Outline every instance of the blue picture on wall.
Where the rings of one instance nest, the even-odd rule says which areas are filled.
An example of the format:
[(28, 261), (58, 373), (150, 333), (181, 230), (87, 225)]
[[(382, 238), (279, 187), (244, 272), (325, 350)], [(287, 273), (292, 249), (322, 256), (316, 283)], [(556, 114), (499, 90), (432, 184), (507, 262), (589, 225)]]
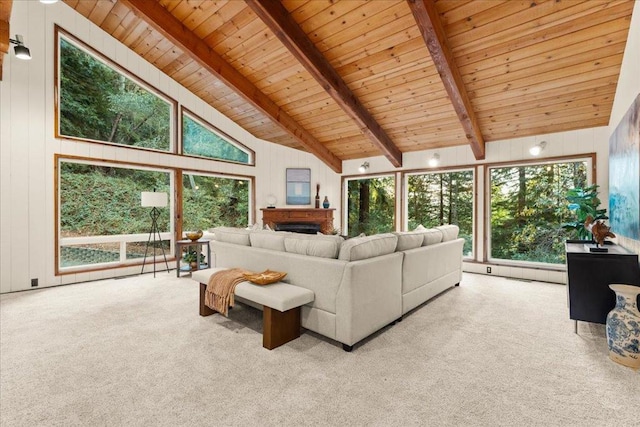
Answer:
[(610, 138), (609, 145), (609, 201), (610, 223), (611, 229), (615, 234), (636, 240), (640, 240), (640, 95), (638, 95)]
[(311, 199), (310, 180), (311, 172), (309, 168), (286, 168), (286, 205), (307, 205), (311, 204)]

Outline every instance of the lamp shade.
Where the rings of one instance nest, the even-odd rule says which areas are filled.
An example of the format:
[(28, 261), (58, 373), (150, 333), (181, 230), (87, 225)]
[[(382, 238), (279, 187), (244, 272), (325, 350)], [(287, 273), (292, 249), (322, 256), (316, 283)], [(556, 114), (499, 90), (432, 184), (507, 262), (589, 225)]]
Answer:
[(17, 58), (24, 60), (29, 60), (31, 59), (31, 55), (29, 49), (23, 45), (18, 45), (14, 46), (14, 52)]
[(146, 207), (166, 207), (168, 203), (168, 197), (167, 193), (163, 192), (141, 192), (141, 206)]

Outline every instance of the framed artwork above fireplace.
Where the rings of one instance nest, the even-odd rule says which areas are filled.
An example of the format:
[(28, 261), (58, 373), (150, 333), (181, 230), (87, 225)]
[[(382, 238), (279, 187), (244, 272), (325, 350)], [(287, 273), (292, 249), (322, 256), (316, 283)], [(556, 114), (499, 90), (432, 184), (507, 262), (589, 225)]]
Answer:
[(310, 175), (311, 174), (310, 168), (286, 168), (286, 205), (311, 205), (311, 200)]

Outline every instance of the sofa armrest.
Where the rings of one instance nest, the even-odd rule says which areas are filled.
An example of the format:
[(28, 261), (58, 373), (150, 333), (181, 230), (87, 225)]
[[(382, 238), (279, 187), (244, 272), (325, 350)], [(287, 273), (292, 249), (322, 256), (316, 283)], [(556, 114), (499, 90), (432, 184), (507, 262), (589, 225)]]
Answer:
[(347, 263), (336, 299), (336, 339), (344, 344), (352, 345), (371, 334), (401, 317), (402, 313), (402, 304), (401, 289), (403, 253), (395, 253)]

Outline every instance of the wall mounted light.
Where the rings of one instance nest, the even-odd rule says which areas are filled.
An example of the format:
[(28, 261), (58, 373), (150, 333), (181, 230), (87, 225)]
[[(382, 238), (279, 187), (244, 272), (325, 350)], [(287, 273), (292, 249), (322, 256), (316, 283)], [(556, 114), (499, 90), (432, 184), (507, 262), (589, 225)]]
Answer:
[(440, 157), (438, 153), (436, 153), (429, 159), (428, 164), (431, 167), (435, 167), (439, 165), (440, 161)]
[(10, 43), (15, 44), (14, 51), (16, 57), (22, 60), (31, 60), (31, 55), (29, 49), (24, 45), (23, 36), (16, 34), (16, 39), (9, 39)]
[(531, 147), (529, 151), (531, 155), (536, 156), (540, 155), (540, 154), (544, 149), (546, 146), (546, 141), (542, 141), (532, 147)]
[(365, 161), (358, 169), (360, 173), (365, 173), (369, 168), (370, 167), (369, 162), (367, 162)]

